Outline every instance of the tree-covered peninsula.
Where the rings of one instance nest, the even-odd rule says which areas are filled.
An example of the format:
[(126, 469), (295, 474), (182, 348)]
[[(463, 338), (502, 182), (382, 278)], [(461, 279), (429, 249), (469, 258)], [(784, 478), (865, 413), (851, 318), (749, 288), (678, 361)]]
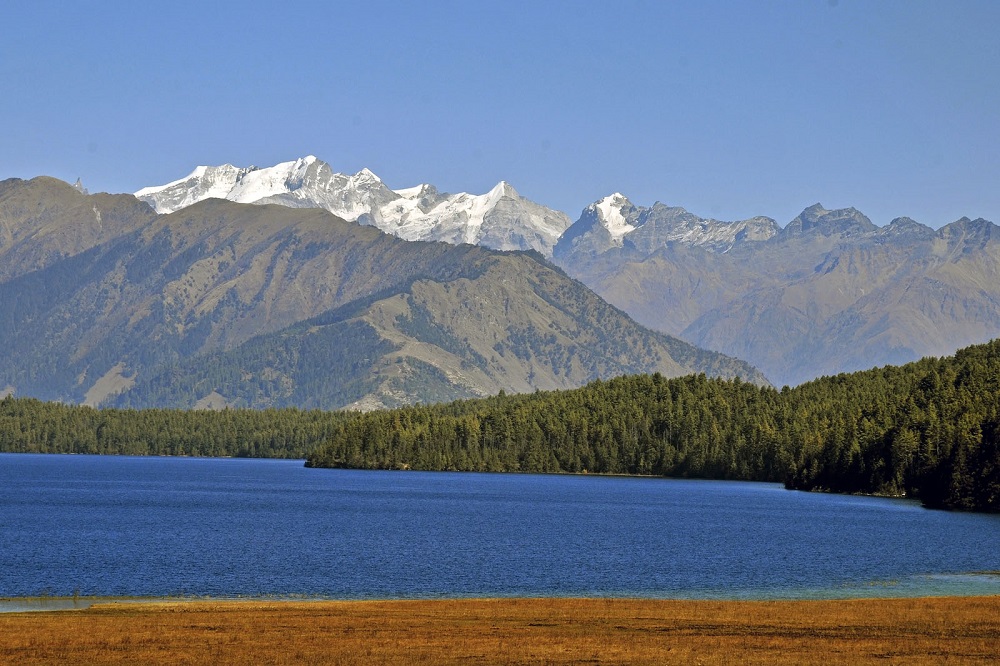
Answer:
[(792, 389), (763, 388), (737, 380), (707, 379), (703, 374), (669, 380), (654, 374), (595, 382), (581, 389), (509, 396), (375, 412), (337, 423), (330, 439), (310, 454), (306, 464), (314, 467), (629, 474), (784, 482), (788, 488), (917, 497), (930, 507), (1000, 512), (1000, 340), (958, 351), (955, 356), (823, 378)]

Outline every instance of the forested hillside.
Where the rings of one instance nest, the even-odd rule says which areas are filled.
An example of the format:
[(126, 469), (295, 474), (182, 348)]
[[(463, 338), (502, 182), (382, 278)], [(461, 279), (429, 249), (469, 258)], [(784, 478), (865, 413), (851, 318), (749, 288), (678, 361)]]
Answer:
[(793, 389), (762, 388), (736, 380), (707, 379), (703, 374), (668, 380), (656, 374), (597, 382), (576, 390), (509, 396), (372, 413), (338, 424), (334, 438), (310, 455), (307, 464), (314, 466), (539, 472), (581, 472), (783, 481), (789, 488), (913, 496), (932, 507), (1000, 511), (1000, 340), (960, 351), (953, 357), (824, 378)]

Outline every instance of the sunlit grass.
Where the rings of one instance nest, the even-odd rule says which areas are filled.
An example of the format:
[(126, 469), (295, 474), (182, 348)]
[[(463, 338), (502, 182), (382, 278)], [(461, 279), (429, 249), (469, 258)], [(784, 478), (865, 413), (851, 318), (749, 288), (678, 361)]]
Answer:
[(769, 602), (555, 599), (316, 602), (204, 602), (103, 604), (82, 611), (0, 614), (0, 663), (36, 664), (41, 663), (335, 663), (339, 664), (540, 663), (764, 663), (773, 664), (942, 663), (988, 663), (1000, 661), (1000, 597), (829, 601), (775, 601)]

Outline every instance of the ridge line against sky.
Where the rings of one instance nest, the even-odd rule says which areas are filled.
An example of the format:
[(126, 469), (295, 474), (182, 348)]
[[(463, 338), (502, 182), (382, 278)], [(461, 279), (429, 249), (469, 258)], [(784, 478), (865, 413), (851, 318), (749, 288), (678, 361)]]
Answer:
[(784, 225), (813, 202), (832, 208), (855, 206), (881, 226), (902, 215), (937, 228), (966, 215), (1000, 221), (1000, 3), (980, 0), (810, 0), (743, 2), (366, 2), (73, 3), (14, 0), (0, 26), (0, 178), (50, 175), (72, 182), (79, 177), (91, 191), (129, 192), (175, 180), (199, 165), (267, 166), (313, 154), (345, 174), (368, 167), (394, 190), (429, 181), (443, 191), (482, 193), (506, 179), (524, 196), (576, 218), (585, 206), (618, 190), (643, 207), (657, 200), (725, 221), (767, 215)]

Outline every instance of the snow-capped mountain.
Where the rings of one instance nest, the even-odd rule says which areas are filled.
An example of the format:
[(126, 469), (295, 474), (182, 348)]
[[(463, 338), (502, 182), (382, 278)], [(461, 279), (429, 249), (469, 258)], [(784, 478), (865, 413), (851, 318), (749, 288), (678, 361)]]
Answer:
[(341, 218), (373, 226), (404, 239), (476, 244), (500, 250), (536, 250), (550, 257), (554, 246), (571, 221), (566, 215), (535, 203), (519, 195), (509, 183), (502, 182), (484, 195), (439, 193), (433, 186), (425, 184), (393, 191), (367, 168), (351, 176), (335, 172), (329, 165), (313, 156), (265, 168), (225, 166), (199, 166), (185, 178), (161, 186), (142, 188), (134, 196), (149, 203), (160, 213), (170, 213), (207, 198), (221, 198), (243, 203), (325, 208)]
[(776, 235), (781, 229), (773, 219), (766, 217), (756, 217), (745, 220), (730, 222), (701, 218), (680, 207), (671, 207), (658, 202), (650, 207), (637, 207), (621, 193), (614, 193), (586, 207), (578, 220), (566, 231), (554, 250), (557, 257), (579, 252), (598, 254), (616, 247), (623, 247), (641, 252), (651, 252), (670, 243), (678, 243), (702, 247), (717, 252), (726, 252), (736, 244), (746, 241), (764, 241)]

